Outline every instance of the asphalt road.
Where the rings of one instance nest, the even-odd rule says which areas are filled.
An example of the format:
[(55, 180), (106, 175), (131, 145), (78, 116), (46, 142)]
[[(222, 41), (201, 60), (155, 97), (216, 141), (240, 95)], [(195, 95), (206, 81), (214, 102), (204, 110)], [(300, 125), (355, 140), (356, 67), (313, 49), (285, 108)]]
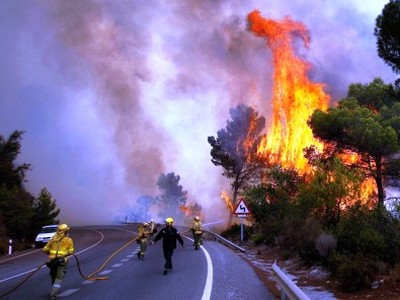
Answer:
[[(201, 250), (194, 250), (188, 233), (188, 238), (184, 238), (185, 248), (178, 246), (173, 256), (173, 270), (166, 275), (162, 275), (164, 262), (161, 245), (161, 241), (148, 247), (143, 261), (137, 258), (138, 245), (135, 241), (117, 253), (114, 252), (137, 236), (137, 227), (132, 225), (121, 226), (73, 228), (70, 234), (75, 244), (75, 249), (83, 275), (87, 276), (100, 269), (93, 277), (106, 277), (106, 280), (87, 280), (80, 275), (77, 262), (72, 257), (69, 263), (68, 270), (60, 291), (59, 299), (94, 299), (98, 300), (107, 299), (143, 299), (147, 300), (170, 299), (183, 300), (192, 299), (211, 300), (275, 299), (259, 279), (251, 267), (234, 251), (217, 242), (205, 240)], [(7, 293), (17, 286), (39, 266), (47, 260), (46, 255), (39, 249), (32, 249), (8, 256), (0, 257), (0, 295)], [(45, 265), (35, 273), (12, 293), (0, 299), (48, 299), (51, 286), (49, 271)]]

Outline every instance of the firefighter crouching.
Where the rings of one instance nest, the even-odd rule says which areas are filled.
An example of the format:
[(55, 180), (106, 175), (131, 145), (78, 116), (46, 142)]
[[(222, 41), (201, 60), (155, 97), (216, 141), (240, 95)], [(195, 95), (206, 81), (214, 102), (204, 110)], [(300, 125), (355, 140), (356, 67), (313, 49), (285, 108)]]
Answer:
[(68, 236), (69, 226), (66, 224), (59, 225), (56, 233), (48, 243), (44, 246), (43, 251), (48, 255), (49, 261), (45, 264), (49, 267), (52, 285), (52, 287), (50, 295), (50, 299), (56, 299), (59, 290), (67, 270), (68, 261), (68, 257), (73, 254), (74, 251), (73, 240)]
[(138, 234), (139, 234), (138, 243), (140, 247), (140, 251), (137, 253), (138, 259), (144, 260), (144, 254), (147, 248), (148, 240), (148, 236), (150, 233), (149, 228), (149, 224), (146, 222), (145, 222), (139, 227)]
[(199, 251), (200, 245), (202, 245), (202, 236), (203, 232), (201, 228), (202, 224), (199, 217), (195, 215), (194, 220), (191, 230), (193, 234), (194, 244), (195, 249)]

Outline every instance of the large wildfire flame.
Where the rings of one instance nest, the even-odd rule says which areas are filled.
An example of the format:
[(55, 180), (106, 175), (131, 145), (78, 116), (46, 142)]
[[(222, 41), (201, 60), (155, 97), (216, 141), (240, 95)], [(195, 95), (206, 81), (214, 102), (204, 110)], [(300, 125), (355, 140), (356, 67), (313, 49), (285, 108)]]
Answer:
[(307, 76), (307, 72), (310, 68), (310, 64), (297, 57), (293, 48), (294, 37), (302, 38), (305, 46), (309, 46), (309, 33), (302, 23), (294, 22), (287, 18), (280, 22), (263, 18), (258, 11), (254, 11), (248, 15), (250, 30), (257, 35), (265, 38), (273, 56), (274, 71), (273, 96), (272, 104), (273, 108), (271, 125), (267, 134), (258, 148), (258, 153), (268, 155), (274, 162), (278, 162), (284, 167), (294, 167), (301, 172), (307, 172), (309, 168), (307, 161), (303, 153), (303, 148), (314, 145), (321, 151), (324, 146), (314, 138), (311, 131), (306, 122), (315, 109), (327, 110), (330, 98), (323, 90), (323, 85), (311, 82)]
[[(312, 173), (311, 167), (304, 156), (303, 149), (313, 145), (322, 153), (324, 145), (313, 137), (311, 128), (307, 124), (308, 119), (317, 108), (323, 111), (328, 109), (330, 98), (323, 90), (323, 84), (313, 82), (308, 79), (307, 73), (311, 65), (297, 56), (294, 49), (295, 38), (301, 39), (307, 49), (310, 42), (309, 32), (303, 24), (286, 18), (282, 22), (263, 18), (259, 11), (255, 10), (248, 15), (249, 29), (257, 35), (264, 38), (272, 52), (274, 71), (272, 110), (271, 123), (257, 150), (257, 154), (267, 159), (272, 163), (278, 163), (286, 168), (292, 167), (298, 170), (300, 174)], [(368, 178), (362, 185), (361, 197), (364, 202), (375, 192), (376, 188), (372, 178)], [(221, 196), (232, 214), (234, 209), (227, 193), (222, 191)], [(354, 161), (360, 159), (355, 155), (349, 155), (344, 161)], [(249, 149), (252, 144), (251, 138), (245, 141), (245, 148)], [(252, 127), (249, 129), (249, 136), (251, 136)]]
[[(301, 38), (304, 44), (308, 48), (310, 40), (308, 32), (302, 23), (295, 22), (287, 18), (280, 22), (262, 17), (259, 11), (255, 10), (248, 15), (249, 29), (257, 35), (265, 38), (268, 46), (272, 52), (274, 68), (273, 98), (272, 105), (273, 110), (272, 121), (267, 134), (258, 148), (258, 153), (269, 158), (273, 162), (278, 162), (284, 167), (295, 167), (301, 174), (311, 171), (303, 152), (304, 148), (314, 145), (318, 150), (323, 151), (323, 145), (313, 137), (312, 132), (307, 123), (307, 121), (316, 108), (326, 112), (331, 98), (324, 92), (322, 84), (314, 83), (308, 79), (307, 72), (310, 68), (310, 64), (297, 57), (293, 48), (295, 38)], [(372, 178), (368, 178), (362, 185), (362, 198), (366, 200), (375, 192), (376, 188)], [(357, 155), (350, 155), (344, 160), (358, 160)]]

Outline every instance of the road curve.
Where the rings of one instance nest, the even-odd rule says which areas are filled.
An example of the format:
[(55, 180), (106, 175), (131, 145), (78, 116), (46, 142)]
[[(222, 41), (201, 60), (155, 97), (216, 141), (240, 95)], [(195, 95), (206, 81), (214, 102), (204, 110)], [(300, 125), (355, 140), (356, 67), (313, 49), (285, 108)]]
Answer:
[[(148, 300), (169, 299), (186, 299), (213, 300), (226, 299), (231, 300), (254, 299), (275, 299), (259, 279), (251, 267), (232, 250), (214, 241), (205, 240), (201, 251), (194, 250), (190, 236), (184, 239), (185, 243), (185, 248), (178, 246), (173, 256), (174, 270), (163, 276), (163, 266), (164, 262), (161, 245), (161, 241), (154, 245), (148, 247), (144, 261), (137, 259), (138, 244), (134, 242), (113, 256), (110, 256), (137, 235), (137, 227), (133, 225), (124, 226), (102, 226), (79, 228), (73, 228), (71, 232), (82, 272), (86, 275), (90, 274), (109, 260), (102, 270), (94, 276), (109, 278), (105, 280), (91, 281), (83, 278), (79, 275), (77, 264), (73, 258), (70, 262), (67, 273), (60, 292), (59, 299), (144, 299)], [(46, 261), (46, 257), (38, 248), (8, 257), (0, 257), (0, 295), (9, 291), (29, 275), (27, 273)], [(50, 288), (49, 270), (45, 267), (38, 271), (13, 293), (0, 299), (47, 299)]]

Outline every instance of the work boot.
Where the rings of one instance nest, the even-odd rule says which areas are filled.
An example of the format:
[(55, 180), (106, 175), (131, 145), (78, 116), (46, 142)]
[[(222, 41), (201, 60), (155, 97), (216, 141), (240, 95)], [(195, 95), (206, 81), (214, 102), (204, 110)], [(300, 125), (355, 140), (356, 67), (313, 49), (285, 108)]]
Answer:
[(138, 259), (140, 259), (141, 254), (139, 253), (141, 252), (137, 252)]
[(57, 295), (60, 289), (61, 285), (61, 280), (59, 279), (57, 279), (55, 280), (50, 293), (50, 299), (57, 299)]

